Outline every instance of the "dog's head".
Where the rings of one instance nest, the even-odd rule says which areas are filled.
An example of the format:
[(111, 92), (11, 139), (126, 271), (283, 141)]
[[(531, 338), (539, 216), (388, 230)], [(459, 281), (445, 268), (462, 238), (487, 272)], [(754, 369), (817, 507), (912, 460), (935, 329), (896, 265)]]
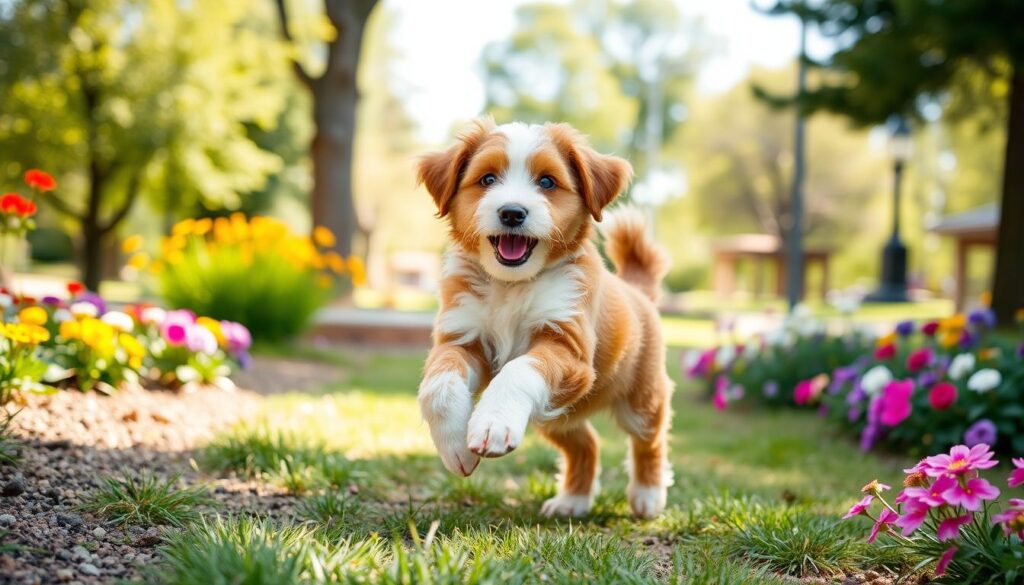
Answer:
[(587, 237), (590, 218), (600, 220), (602, 211), (627, 185), (632, 173), (629, 163), (619, 158), (596, 153), (576, 130), (566, 124), (538, 125), (515, 123), (496, 126), (488, 119), (475, 122), (459, 136), (456, 144), (447, 150), (426, 155), (419, 161), (418, 176), (432, 196), (438, 208), (438, 216), (449, 218), (453, 238), (468, 252), (474, 255), (492, 277), (508, 282), (533, 278), (545, 267), (574, 252)]

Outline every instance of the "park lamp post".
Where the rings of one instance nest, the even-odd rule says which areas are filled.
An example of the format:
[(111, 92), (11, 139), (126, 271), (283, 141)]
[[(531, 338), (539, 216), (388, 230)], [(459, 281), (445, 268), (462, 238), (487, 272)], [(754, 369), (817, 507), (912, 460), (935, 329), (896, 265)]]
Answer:
[(895, 115), (891, 122), (891, 132), (889, 144), (889, 150), (893, 160), (894, 179), (893, 192), (893, 224), (891, 237), (883, 249), (880, 287), (866, 299), (871, 302), (908, 302), (907, 281), (907, 249), (900, 239), (900, 217), (901, 181), (904, 167), (911, 154), (912, 145), (909, 125), (903, 116)]

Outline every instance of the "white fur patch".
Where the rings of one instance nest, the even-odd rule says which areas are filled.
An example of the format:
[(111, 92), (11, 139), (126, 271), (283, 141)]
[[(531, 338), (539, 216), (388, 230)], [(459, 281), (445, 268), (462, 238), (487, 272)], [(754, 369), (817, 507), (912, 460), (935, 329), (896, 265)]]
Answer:
[(469, 450), (481, 456), (494, 457), (503, 455), (517, 448), (522, 441), (531, 418), (546, 419), (557, 415), (561, 412), (549, 410), (550, 387), (534, 366), (535, 359), (529, 356), (520, 356), (510, 361), (501, 369), (481, 396), (469, 421), (467, 443)]
[(521, 282), (504, 282), (489, 278), (480, 266), (453, 249), (444, 262), (445, 276), (457, 274), (465, 278), (471, 290), (457, 295), (452, 306), (447, 308), (439, 317), (437, 326), (441, 332), (458, 336), (456, 343), (467, 344), (479, 339), (495, 371), (500, 369), (514, 357), (526, 353), (533, 333), (547, 327), (561, 332), (560, 323), (566, 323), (579, 314), (578, 300), (582, 295), (582, 271), (575, 265), (567, 264), (546, 270), (533, 280)]
[(631, 482), (627, 487), (626, 493), (629, 504), (634, 515), (643, 518), (652, 518), (661, 514), (666, 506), (667, 498), (667, 486), (647, 486), (640, 484), (635, 484)]
[(419, 401), (422, 414), (429, 426), (432, 439), (445, 467), (453, 473), (465, 476), (470, 475), (479, 462), (479, 457), (468, 449), (466, 443), (467, 430), (473, 406), (472, 401), (472, 388), (475, 383), (474, 376), (471, 369), (470, 380), (465, 380), (456, 372), (444, 372), (428, 377), (421, 383), (419, 391)]
[(593, 504), (593, 493), (589, 495), (560, 494), (551, 498), (542, 503), (541, 512), (545, 517), (562, 516), (577, 517), (586, 515), (590, 510)]

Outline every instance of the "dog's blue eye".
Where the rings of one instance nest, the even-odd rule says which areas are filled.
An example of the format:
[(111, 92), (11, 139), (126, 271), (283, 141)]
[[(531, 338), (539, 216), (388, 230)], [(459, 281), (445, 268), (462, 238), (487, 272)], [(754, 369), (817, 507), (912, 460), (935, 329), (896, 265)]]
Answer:
[(492, 185), (497, 181), (497, 177), (493, 174), (487, 174), (481, 178), (480, 183), (481, 185), (486, 187)]
[(538, 184), (542, 189), (549, 190), (555, 188), (555, 182), (553, 178), (549, 176), (543, 176), (538, 180)]

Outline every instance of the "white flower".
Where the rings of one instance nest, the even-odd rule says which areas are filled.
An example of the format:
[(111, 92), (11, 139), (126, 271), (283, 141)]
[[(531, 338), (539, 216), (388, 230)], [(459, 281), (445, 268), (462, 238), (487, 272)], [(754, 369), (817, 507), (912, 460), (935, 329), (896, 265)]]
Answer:
[(967, 386), (970, 390), (980, 393), (988, 392), (998, 387), (1002, 382), (1002, 377), (999, 371), (991, 368), (986, 368), (976, 372), (968, 379)]
[(860, 305), (858, 298), (852, 295), (844, 295), (835, 300), (834, 305), (837, 311), (844, 315), (850, 315), (854, 313), (859, 309)]
[(131, 316), (121, 311), (109, 311), (101, 317), (101, 321), (111, 326), (115, 329), (122, 332), (131, 332), (134, 328), (134, 322)]
[(750, 338), (744, 346), (743, 354), (744, 358), (751, 360), (755, 359), (759, 355), (761, 348), (761, 344), (759, 340)]
[(718, 366), (723, 368), (729, 365), (736, 357), (737, 353), (735, 347), (731, 345), (722, 345), (716, 353), (715, 362)]
[(682, 361), (682, 367), (684, 372), (689, 372), (696, 366), (700, 359), (703, 352), (695, 349), (684, 353)]
[(954, 357), (949, 366), (947, 372), (950, 379), (955, 380), (960, 380), (970, 373), (974, 368), (976, 364), (976, 359), (974, 355), (969, 353), (963, 353)]
[(885, 365), (879, 365), (872, 368), (866, 372), (861, 379), (861, 388), (869, 395), (874, 395), (879, 393), (893, 378), (891, 371)]
[(13, 297), (5, 293), (0, 293), (0, 309), (5, 309), (10, 307), (13, 303)]
[(63, 308), (59, 308), (54, 311), (53, 316), (53, 320), (58, 323), (70, 320), (74, 318), (73, 314), (67, 309)]
[(163, 308), (157, 307), (146, 307), (141, 312), (140, 318), (143, 323), (149, 325), (159, 325), (163, 323), (166, 317), (166, 312)]
[(74, 303), (70, 307), (70, 312), (77, 317), (96, 317), (98, 313), (98, 308), (92, 303), (83, 301)]

